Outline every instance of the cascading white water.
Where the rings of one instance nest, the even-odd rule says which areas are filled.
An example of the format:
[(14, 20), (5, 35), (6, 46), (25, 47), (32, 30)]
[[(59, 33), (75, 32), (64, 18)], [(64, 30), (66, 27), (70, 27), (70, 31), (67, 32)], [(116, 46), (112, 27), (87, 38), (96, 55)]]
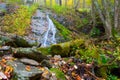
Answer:
[(42, 42), (42, 46), (45, 47), (50, 45), (51, 44), (56, 44), (56, 37), (55, 39), (56, 30), (55, 26), (52, 21), (49, 17), (49, 15), (45, 16), (47, 17), (48, 26), (48, 30), (47, 31), (45, 34), (44, 39), (43, 37), (44, 41)]
[(55, 26), (52, 21), (49, 17), (50, 16), (45, 14), (48, 12), (42, 12), (41, 10), (37, 10), (36, 13), (32, 18), (31, 25), (31, 29), (32, 33), (27, 36), (27, 39), (30, 41), (28, 42), (35, 43), (39, 44), (39, 46), (44, 47), (50, 46), (52, 44), (56, 44), (57, 41), (55, 40), (57, 39), (56, 36), (57, 31)]

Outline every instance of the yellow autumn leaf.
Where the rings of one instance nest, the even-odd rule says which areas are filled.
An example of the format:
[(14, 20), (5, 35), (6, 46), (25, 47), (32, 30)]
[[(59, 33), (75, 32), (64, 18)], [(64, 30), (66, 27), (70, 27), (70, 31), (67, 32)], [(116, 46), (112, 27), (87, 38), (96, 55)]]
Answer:
[(4, 59), (2, 59), (2, 62), (4, 63), (8, 62)]
[(25, 68), (28, 72), (29, 70), (30, 72), (31, 68), (30, 66), (26, 66)]
[(7, 73), (11, 73), (13, 70), (14, 69), (10, 66), (7, 66), (4, 73), (7, 74)]

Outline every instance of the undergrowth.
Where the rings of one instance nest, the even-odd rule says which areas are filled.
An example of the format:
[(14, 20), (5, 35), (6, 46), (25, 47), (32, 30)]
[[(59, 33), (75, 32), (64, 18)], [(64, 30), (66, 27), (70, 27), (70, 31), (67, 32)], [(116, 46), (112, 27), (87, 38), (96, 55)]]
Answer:
[(108, 80), (117, 80), (117, 77), (108, 72), (109, 71), (112, 69), (117, 68), (115, 67), (119, 67), (118, 61), (119, 63), (120, 59), (120, 49), (119, 45), (117, 46), (115, 46), (114, 41), (108, 40), (110, 41), (104, 41), (96, 44), (91, 41), (87, 40), (89, 41), (86, 41), (84, 45), (82, 46), (77, 47), (77, 46), (72, 47), (72, 51), (71, 54), (73, 54), (74, 53), (76, 58), (79, 58), (83, 61), (87, 63), (89, 63), (94, 62), (96, 66), (97, 65), (98, 66), (98, 70), (96, 72), (98, 75)]
[(38, 6), (37, 4), (33, 4), (33, 5), (29, 7), (22, 5), (17, 9), (18, 10), (14, 12), (16, 13), (10, 14), (5, 15), (4, 19), (2, 23), (3, 25), (2, 29), (4, 32), (8, 32), (17, 34), (18, 35), (22, 35), (20, 36), (27, 34), (26, 32), (27, 28), (28, 30), (30, 25), (32, 15), (33, 15), (36, 10)]
[(20, 4), (23, 4), (23, 1), (21, 0), (4, 0), (2, 1), (10, 4), (18, 4), (16, 5)]
[(65, 6), (53, 5), (52, 8), (53, 11), (58, 14), (65, 14), (67, 10), (67, 8)]

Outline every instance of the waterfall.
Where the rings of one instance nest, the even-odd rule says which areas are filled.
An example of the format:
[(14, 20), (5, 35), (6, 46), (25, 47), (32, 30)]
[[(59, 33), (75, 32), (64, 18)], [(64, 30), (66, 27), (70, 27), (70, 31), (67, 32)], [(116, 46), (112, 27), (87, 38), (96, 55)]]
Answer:
[(32, 44), (33, 43), (37, 44), (36, 43), (40, 45), (38, 46), (45, 47), (50, 46), (52, 44), (56, 44), (57, 43), (56, 38), (57, 40), (56, 32), (57, 34), (57, 30), (55, 26), (49, 16), (50, 15), (46, 15), (47, 12), (42, 12), (41, 10), (37, 10), (33, 17), (32, 16), (31, 25), (31, 33), (26, 37), (27, 39)]
[(52, 21), (49, 17), (49, 15), (45, 16), (47, 17), (48, 27), (48, 29), (44, 36), (42, 44), (43, 47), (49, 46), (51, 44), (56, 44), (55, 33), (56, 35), (56, 30), (55, 26)]

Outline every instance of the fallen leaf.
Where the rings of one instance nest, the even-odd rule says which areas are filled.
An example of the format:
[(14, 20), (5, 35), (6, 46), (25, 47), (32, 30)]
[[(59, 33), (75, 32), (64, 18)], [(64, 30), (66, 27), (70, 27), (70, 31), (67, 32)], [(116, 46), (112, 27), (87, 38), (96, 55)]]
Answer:
[(46, 71), (45, 70), (45, 68), (39, 67), (38, 66), (38, 70)]
[(80, 76), (78, 74), (76, 77), (76, 80), (82, 80)]
[(25, 70), (26, 69), (28, 71), (32, 70), (31, 69), (31, 67), (30, 66), (26, 66)]
[(77, 75), (73, 72), (72, 71), (72, 76), (76, 76)]
[(5, 63), (8, 62), (4, 59), (3, 58), (1, 62)]
[(12, 72), (13, 70), (14, 69), (10, 66), (7, 66), (4, 73), (7, 74)]

